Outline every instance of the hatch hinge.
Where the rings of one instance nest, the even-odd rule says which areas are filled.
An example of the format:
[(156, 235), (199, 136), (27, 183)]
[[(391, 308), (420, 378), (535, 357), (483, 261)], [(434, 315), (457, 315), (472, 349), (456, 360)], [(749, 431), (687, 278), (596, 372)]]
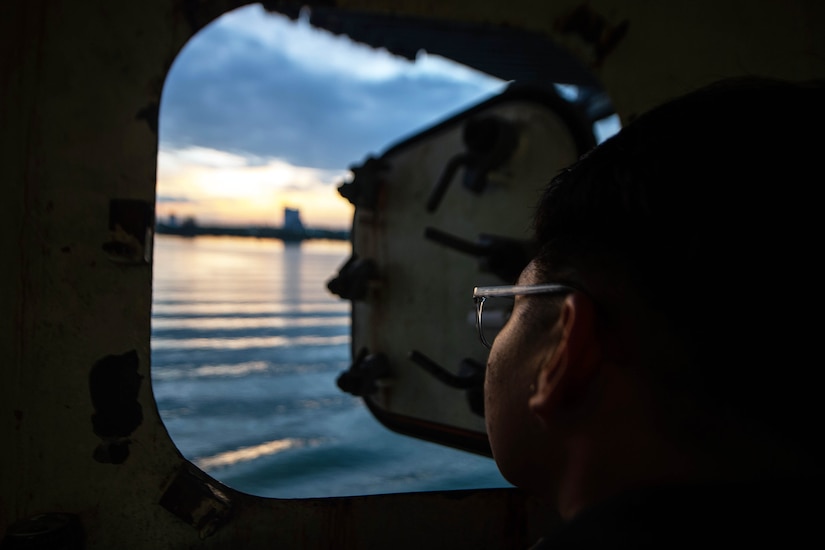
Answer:
[(366, 297), (370, 281), (376, 278), (378, 270), (374, 261), (370, 259), (360, 258), (354, 253), (344, 264), (340, 269), (338, 274), (327, 282), (327, 287), (330, 292), (344, 299), (356, 301), (362, 300)]
[(359, 397), (365, 397), (374, 393), (378, 390), (378, 381), (389, 377), (391, 373), (389, 361), (385, 355), (381, 353), (369, 354), (367, 348), (362, 348), (359, 352), (351, 367), (340, 375), (336, 381), (339, 388), (343, 391)]
[(374, 209), (377, 202), (378, 196), (388, 165), (386, 160), (369, 156), (365, 162), (359, 166), (351, 166), (352, 178), (338, 187), (339, 194), (355, 206), (359, 208)]

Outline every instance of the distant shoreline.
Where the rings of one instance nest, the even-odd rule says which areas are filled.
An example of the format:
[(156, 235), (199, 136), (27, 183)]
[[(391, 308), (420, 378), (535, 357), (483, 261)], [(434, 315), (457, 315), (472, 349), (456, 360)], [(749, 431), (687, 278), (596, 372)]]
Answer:
[(179, 225), (171, 225), (159, 223), (156, 226), (156, 234), (173, 235), (186, 237), (207, 236), (226, 236), (277, 239), (287, 242), (298, 242), (312, 239), (346, 241), (350, 239), (350, 232), (346, 230), (318, 229), (314, 228), (290, 229), (270, 227), (240, 227), (218, 226), (204, 226), (187, 224)]

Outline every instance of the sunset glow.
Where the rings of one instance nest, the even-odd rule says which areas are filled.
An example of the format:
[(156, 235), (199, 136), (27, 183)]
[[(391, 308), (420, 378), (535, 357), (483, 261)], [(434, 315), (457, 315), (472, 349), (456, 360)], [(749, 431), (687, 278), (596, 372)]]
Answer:
[(336, 188), (348, 176), (348, 171), (324, 170), (294, 166), (284, 161), (270, 159), (262, 164), (251, 164), (242, 156), (204, 148), (192, 148), (180, 151), (160, 153), (158, 159), (158, 180), (159, 198), (155, 214), (163, 221), (174, 215), (178, 220), (193, 216), (199, 223), (225, 225), (250, 225), (281, 226), (284, 207), (301, 209), (303, 222), (308, 226), (339, 229), (349, 227), (354, 210), (349, 202), (338, 195)]
[(304, 14), (296, 21), (266, 11), (259, 5), (251, 5), (223, 15), (198, 33), (181, 51), (168, 74), (161, 100), (156, 213), (158, 220), (194, 218), (198, 224), (281, 226), (285, 207), (299, 209), (305, 227), (347, 230), (351, 223), (354, 208), (337, 193), (337, 187), (349, 177), (349, 168), (384, 150), (395, 141), (427, 127), (452, 114), (501, 91), (505, 82), (422, 51), (413, 62), (312, 27)]

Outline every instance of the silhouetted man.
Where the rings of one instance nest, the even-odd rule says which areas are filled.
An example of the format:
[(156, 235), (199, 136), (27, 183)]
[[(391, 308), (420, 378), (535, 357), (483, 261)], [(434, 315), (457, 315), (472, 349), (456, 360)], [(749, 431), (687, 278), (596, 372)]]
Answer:
[(825, 95), (821, 86), (751, 79), (724, 82), (690, 94), (644, 114), (551, 181), (538, 207), (535, 228), (541, 251), (521, 275), (518, 286), (477, 289), (478, 296), (515, 295), (513, 313), (492, 344), (486, 376), (486, 419), (495, 459), (507, 480), (557, 505), (566, 526), (543, 541), (541, 547), (705, 547), (806, 541), (808, 536), (822, 537), (821, 474), (823, 335), (821, 189), (825, 183)]

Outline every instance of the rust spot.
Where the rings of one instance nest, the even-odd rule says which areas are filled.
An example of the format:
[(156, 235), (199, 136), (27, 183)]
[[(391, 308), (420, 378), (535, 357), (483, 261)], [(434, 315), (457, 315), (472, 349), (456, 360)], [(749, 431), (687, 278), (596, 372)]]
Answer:
[(155, 102), (152, 102), (147, 105), (138, 111), (136, 115), (136, 120), (145, 120), (151, 131), (156, 135), (158, 134), (159, 114), (159, 103)]
[(160, 505), (183, 521), (197, 529), (201, 538), (205, 538), (213, 533), (228, 520), (232, 507), (231, 501), (218, 484), (187, 462), (179, 471), (160, 499)]
[(128, 437), (143, 422), (142, 409), (137, 399), (142, 377), (138, 373), (138, 357), (135, 350), (123, 354), (106, 356), (96, 363), (90, 372), (89, 383), (91, 398), (95, 411), (91, 418), (94, 433), (100, 437), (102, 442), (95, 450), (93, 456), (96, 461), (104, 463), (121, 464), (128, 458), (130, 441)]
[(109, 255), (114, 257), (132, 259), (140, 256), (141, 248), (130, 243), (113, 241), (102, 244), (102, 249)]
[(73, 514), (52, 512), (37, 515), (19, 520), (10, 526), (0, 543), (0, 547), (4, 549), (23, 548), (60, 548), (68, 550), (85, 548), (85, 534), (79, 518)]
[(102, 248), (111, 260), (118, 262), (141, 264), (150, 262), (150, 253), (151, 235), (154, 222), (154, 212), (153, 205), (147, 201), (128, 199), (114, 199), (110, 201), (109, 216), (110, 241), (103, 243)]
[(629, 21), (625, 20), (614, 25), (610, 24), (606, 18), (592, 9), (585, 3), (576, 8), (556, 21), (556, 29), (563, 33), (576, 35), (594, 48), (595, 59), (594, 66), (600, 66), (606, 57), (611, 53), (626, 34), (629, 27)]

